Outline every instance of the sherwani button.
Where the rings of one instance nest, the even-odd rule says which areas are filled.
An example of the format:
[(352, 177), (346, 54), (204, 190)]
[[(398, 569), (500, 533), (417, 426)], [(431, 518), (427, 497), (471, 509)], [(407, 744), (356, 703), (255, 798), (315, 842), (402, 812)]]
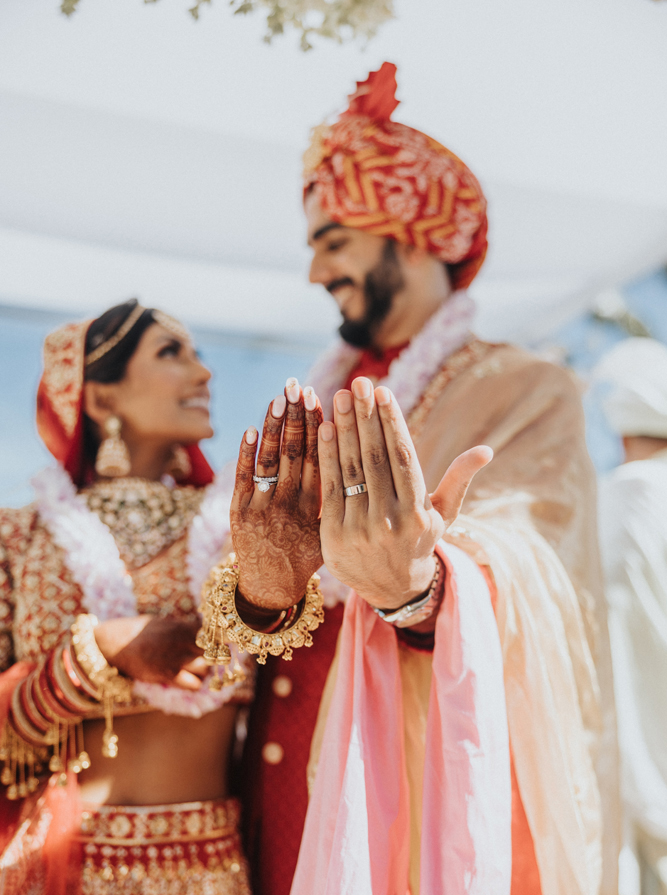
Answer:
[(288, 697), (291, 693), (293, 688), (293, 682), (287, 675), (279, 675), (273, 680), (272, 689), (276, 696), (284, 698)]
[(282, 761), (284, 754), (284, 749), (280, 744), (273, 742), (267, 742), (262, 749), (262, 757), (268, 764), (277, 765)]

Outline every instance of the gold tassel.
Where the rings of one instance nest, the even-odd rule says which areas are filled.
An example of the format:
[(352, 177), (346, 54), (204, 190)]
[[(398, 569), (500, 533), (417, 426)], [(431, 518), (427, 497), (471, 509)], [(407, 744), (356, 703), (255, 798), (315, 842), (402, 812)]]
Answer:
[(11, 761), (11, 730), (6, 723), (0, 744), (0, 759), (5, 763), (0, 774), (0, 783), (5, 786), (9, 786), (13, 782), (13, 778), (10, 765)]
[[(203, 599), (201, 608), (203, 619), (202, 627), (198, 633), (196, 640), (197, 646), (204, 650), (204, 658), (207, 664), (215, 667), (216, 673), (209, 684), (212, 690), (222, 690), (223, 682), (228, 683), (233, 673), (229, 668), (232, 658), (231, 651), (224, 638), (226, 623), (223, 611), (226, 596), (236, 588), (236, 581), (232, 575), (222, 573), (219, 577), (219, 587), (204, 588), (206, 595)], [(227, 666), (223, 680), (220, 675), (220, 666)]]
[(9, 742), (9, 762), (10, 774), (6, 776), (11, 781), (7, 789), (6, 795), (9, 800), (13, 801), (18, 799), (18, 786), (16, 782), (17, 776), (17, 757), (18, 745), (17, 738), (13, 735), (13, 731), (10, 731)]
[[(61, 742), (60, 725), (58, 719), (54, 723), (51, 733), (52, 746), (53, 752), (49, 761), (49, 770), (53, 773), (62, 772), (64, 768), (60, 752), (61, 752), (60, 746)], [(67, 727), (66, 722), (64, 725), (66, 732)]]
[(113, 696), (105, 693), (103, 698), (105, 717), (105, 729), (103, 736), (102, 753), (104, 757), (111, 758), (117, 757), (118, 751), (118, 737), (113, 730), (113, 714), (114, 700)]
[(78, 759), (82, 770), (87, 770), (91, 765), (89, 754), (85, 750), (83, 726), (83, 722), (76, 727), (77, 737), (77, 743)]
[(6, 796), (11, 801), (25, 798), (30, 794), (35, 792), (40, 782), (35, 774), (44, 750), (36, 748), (16, 734), (7, 724), (0, 745), (0, 759), (5, 763), (0, 776), (0, 782), (7, 787)]

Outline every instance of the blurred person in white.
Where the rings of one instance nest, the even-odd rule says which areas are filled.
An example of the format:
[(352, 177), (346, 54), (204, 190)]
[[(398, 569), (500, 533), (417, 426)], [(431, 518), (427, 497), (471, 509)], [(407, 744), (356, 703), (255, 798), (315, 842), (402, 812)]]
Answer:
[(625, 812), (625, 844), (620, 861), (620, 895), (656, 895), (667, 892), (667, 657), (667, 435), (667, 347), (651, 338), (631, 338), (620, 343), (601, 359), (593, 374), (597, 380), (613, 386), (603, 404), (610, 426), (622, 437), (625, 461), (603, 479), (600, 489), (600, 541), (605, 577), (622, 762), (622, 790)]

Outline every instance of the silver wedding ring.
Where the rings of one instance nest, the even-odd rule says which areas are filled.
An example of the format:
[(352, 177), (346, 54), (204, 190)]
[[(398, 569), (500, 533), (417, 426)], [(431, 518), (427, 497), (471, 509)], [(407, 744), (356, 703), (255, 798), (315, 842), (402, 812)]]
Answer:
[(368, 489), (365, 483), (355, 485), (351, 486), (344, 489), (344, 493), (346, 497), (354, 496), (360, 494), (366, 493)]
[(256, 476), (258, 475), (253, 475), (253, 480), (258, 486), (259, 491), (266, 492), (270, 489), (271, 485), (275, 485), (280, 480), (278, 475), (266, 477)]

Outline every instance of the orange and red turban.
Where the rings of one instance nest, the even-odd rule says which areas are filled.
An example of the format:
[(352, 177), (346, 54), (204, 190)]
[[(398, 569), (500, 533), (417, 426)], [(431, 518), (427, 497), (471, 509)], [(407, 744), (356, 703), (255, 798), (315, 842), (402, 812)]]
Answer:
[[(84, 447), (84, 413), (83, 406), (85, 347), (86, 337), (91, 321), (67, 324), (46, 337), (43, 350), (44, 370), (38, 387), (36, 423), (39, 434), (50, 453), (63, 465), (78, 488), (91, 483), (94, 478), (94, 469), (90, 458), (86, 457)], [(187, 479), (179, 483), (197, 486), (207, 485), (214, 479), (212, 470), (198, 445), (190, 445), (186, 447), (193, 469)]]
[(379, 71), (371, 73), (366, 81), (358, 83), (348, 108), (334, 124), (315, 127), (311, 145), (304, 157), (304, 186), (306, 191), (316, 184), (323, 209), (335, 222), (424, 249), (447, 264), (454, 289), (465, 288), (471, 283), (483, 263), (487, 249), (486, 201), (477, 180), (463, 162), (438, 142), (417, 130), (392, 120), (390, 116), (396, 107), (396, 66), (385, 61)]

